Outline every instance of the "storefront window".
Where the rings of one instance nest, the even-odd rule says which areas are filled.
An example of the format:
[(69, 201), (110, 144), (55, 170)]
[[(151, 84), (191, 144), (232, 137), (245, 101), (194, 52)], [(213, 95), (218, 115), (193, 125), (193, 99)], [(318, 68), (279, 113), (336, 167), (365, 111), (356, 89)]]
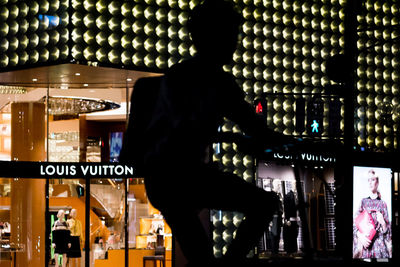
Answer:
[(48, 118), (48, 153), (49, 161), (60, 162), (114, 162), (118, 161), (119, 152), (122, 146), (123, 136), (126, 127), (127, 111), (126, 107), (129, 90), (124, 87), (120, 88), (105, 89), (100, 85), (86, 85), (84, 88), (70, 87), (75, 85), (50, 85), (45, 96), (45, 101), (47, 105)]
[(7, 107), (0, 112), (0, 130), (1, 128), (0, 135), (0, 160), (10, 160), (11, 152), (11, 116), (10, 111)]
[[(271, 161), (259, 161), (257, 173), (257, 186), (267, 191), (272, 191), (278, 194), (281, 200), (282, 206), (282, 214), (275, 215), (269, 228), (262, 238), (258, 250), (263, 258), (273, 255), (285, 254), (295, 257), (302, 257), (305, 245), (303, 235), (303, 227), (308, 227), (312, 239), (310, 244), (317, 251), (333, 251), (335, 247), (334, 192), (334, 173), (332, 167), (314, 165), (308, 166), (305, 163), (299, 170), (300, 187), (297, 184), (294, 168), (300, 168), (297, 166)], [(299, 196), (304, 195), (304, 200), (306, 204), (306, 218), (301, 218), (301, 213), (299, 203)], [(303, 194), (299, 194), (298, 188), (301, 188)]]
[[(83, 266), (89, 263), (90, 266), (117, 265), (125, 265), (125, 256), (129, 254), (130, 261), (142, 262), (143, 256), (154, 255), (156, 244), (152, 235), (158, 231), (168, 245), (168, 250), (172, 247), (170, 230), (165, 230), (164, 222), (161, 215), (156, 215), (150, 211), (142, 179), (133, 179), (134, 173), (118, 178), (111, 171), (100, 179), (94, 178), (100, 175), (87, 169), (86, 175), (93, 178), (72, 175), (79, 167), (72, 169), (65, 166), (51, 167), (42, 173), (31, 173), (35, 179), (10, 177), (0, 179), (0, 225), (2, 245), (1, 254), (1, 265), (5, 259), (11, 264), (17, 266), (37, 266), (63, 264), (66, 260), (57, 248), (57, 234), (55, 226), (66, 223), (69, 231), (69, 223), (76, 219), (81, 229), (72, 236), (78, 236), (79, 249), (75, 251), (80, 257), (67, 257), (70, 266)], [(10, 84), (3, 88), (8, 94), (0, 99), (0, 160), (7, 161), (67, 163), (69, 164), (92, 163), (100, 166), (117, 163), (123, 140), (128, 116), (130, 97), (135, 80), (141, 77), (155, 75), (150, 73), (67, 64), (10, 72), (8, 76), (3, 76), (3, 82)], [(146, 244), (139, 246), (141, 233), (141, 225), (146, 225), (149, 218), (160, 221), (154, 233), (146, 233)], [(125, 184), (127, 178), (132, 178), (131, 185), (127, 191)], [(34, 262), (30, 260), (32, 251), (36, 253)], [(86, 218), (90, 218), (90, 225), (87, 234), (85, 228), (89, 222)], [(126, 233), (125, 224), (129, 223), (130, 230)], [(43, 174), (47, 179), (36, 179)], [(89, 247), (85, 250), (87, 239)], [(90, 188), (86, 185), (90, 179)], [(125, 253), (125, 249), (133, 250)], [(64, 244), (59, 243), (58, 248)]]
[(10, 179), (6, 178), (0, 178), (0, 243), (2, 254), (1, 252), (0, 261), (3, 262), (7, 262), (11, 263), (11, 257), (12, 257), (10, 249), (10, 236), (11, 230), (10, 203), (11, 183)]
[(63, 262), (69, 262), (70, 266), (83, 266), (80, 264), (84, 263), (85, 255), (83, 251), (85, 240), (85, 214), (86, 210), (85, 203), (85, 179), (49, 179), (49, 202), (47, 222), (47, 226), (50, 230), (50, 245), (48, 249), (49, 265), (64, 266)]
[(92, 179), (90, 189), (90, 218), (91, 222), (90, 229), (91, 261), (91, 266), (95, 266), (98, 261), (104, 261), (109, 259), (119, 257), (118, 267), (124, 265), (124, 257), (119, 255), (124, 255), (123, 251), (125, 247), (125, 184), (123, 179)]
[(172, 262), (172, 235), (171, 230), (160, 212), (151, 205), (147, 198), (143, 178), (128, 179), (129, 185), (128, 197), (127, 199), (128, 203), (127, 207), (129, 216), (128, 221), (129, 237), (128, 241), (129, 247), (129, 256), (132, 260), (135, 266), (142, 264), (141, 259), (144, 257), (153, 255), (160, 252), (165, 254), (166, 266), (171, 266)]

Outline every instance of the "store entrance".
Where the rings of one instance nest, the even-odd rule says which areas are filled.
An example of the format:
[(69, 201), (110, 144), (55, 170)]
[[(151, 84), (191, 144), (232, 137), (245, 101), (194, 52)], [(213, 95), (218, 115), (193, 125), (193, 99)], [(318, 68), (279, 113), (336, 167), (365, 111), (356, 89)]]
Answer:
[[(11, 161), (61, 163), (66, 165), (49, 166), (39, 171), (43, 178), (37, 179), (39, 174), (31, 174), (33, 179), (8, 176), (0, 179), (0, 211), (1, 253), (0, 266), (129, 266), (142, 266), (143, 257), (154, 255), (156, 246), (164, 246), (167, 266), (171, 264), (171, 233), (162, 216), (147, 200), (143, 179), (134, 175), (115, 177), (119, 169), (110, 167), (117, 163), (129, 112), (129, 101), (134, 82), (140, 78), (160, 74), (69, 64), (0, 73), (1, 88), (0, 107), (0, 161)], [(85, 164), (79, 177), (78, 170), (81, 166), (72, 164)]]

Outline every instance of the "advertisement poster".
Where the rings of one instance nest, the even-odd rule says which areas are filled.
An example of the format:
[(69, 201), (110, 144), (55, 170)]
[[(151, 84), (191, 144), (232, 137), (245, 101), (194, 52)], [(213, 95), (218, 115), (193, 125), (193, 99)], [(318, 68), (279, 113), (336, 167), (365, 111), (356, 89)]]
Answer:
[(122, 148), (123, 136), (123, 132), (112, 132), (110, 135), (110, 161), (113, 162), (118, 162), (118, 159)]
[(387, 259), (392, 257), (392, 231), (391, 227), (392, 219), (392, 205), (391, 201), (392, 197), (392, 174), (391, 169), (387, 168), (369, 167), (354, 167), (353, 174), (353, 258), (366, 259)]

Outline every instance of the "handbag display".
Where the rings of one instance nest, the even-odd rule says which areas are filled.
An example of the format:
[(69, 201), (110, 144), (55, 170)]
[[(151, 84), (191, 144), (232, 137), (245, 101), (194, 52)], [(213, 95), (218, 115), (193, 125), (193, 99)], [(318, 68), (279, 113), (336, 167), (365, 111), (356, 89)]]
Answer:
[(372, 217), (370, 213), (366, 210), (365, 210), (359, 214), (355, 220), (355, 224), (358, 229), (360, 233), (364, 234), (369, 240), (372, 240), (374, 237), (376, 233), (375, 225)]

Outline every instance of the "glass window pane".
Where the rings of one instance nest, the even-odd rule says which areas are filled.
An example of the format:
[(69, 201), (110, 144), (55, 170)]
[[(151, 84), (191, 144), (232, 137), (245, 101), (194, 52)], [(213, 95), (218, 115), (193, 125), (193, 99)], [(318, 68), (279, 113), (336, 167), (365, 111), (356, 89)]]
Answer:
[(1, 179), (2, 195), (0, 198), (1, 206), (0, 218), (1, 242), (1, 256), (13, 266), (43, 266), (45, 262), (45, 241), (46, 237), (45, 228), (45, 216), (46, 204), (44, 191), (45, 192), (46, 179), (30, 179), (13, 178), (9, 179)]
[(4, 264), (8, 264), (10, 267), (12, 260), (12, 253), (10, 250), (11, 221), (11, 205), (10, 201), (11, 191), (11, 179), (5, 178), (0, 178), (0, 231), (1, 249), (2, 253), (0, 255), (0, 261)]
[(132, 179), (129, 179), (128, 204), (128, 211), (129, 217), (128, 222), (129, 240), (128, 238), (130, 263), (132, 259), (134, 265), (143, 263), (143, 257), (154, 255), (156, 253), (156, 249), (161, 247), (165, 250), (166, 266), (171, 266), (172, 244), (172, 235), (171, 230), (165, 221), (161, 213), (151, 205), (147, 198), (143, 178), (136, 178)]
[(91, 248), (90, 259), (90, 266), (95, 266), (97, 262), (102, 262), (109, 259), (116, 259), (111, 263), (116, 266), (124, 266), (125, 259), (124, 255), (125, 243), (125, 189), (124, 180), (120, 179), (113, 179), (91, 179), (90, 192), (90, 218), (91, 222), (90, 227), (90, 244)]
[(123, 133), (126, 125), (126, 95), (125, 88), (104, 89), (102, 86), (89, 84), (83, 88), (68, 88), (74, 85), (52, 85), (49, 90), (48, 108), (49, 120), (49, 133), (48, 137), (49, 153), (49, 161), (70, 162), (104, 162), (117, 161), (122, 144)]
[(85, 262), (85, 254), (83, 250), (85, 242), (85, 191), (85, 179), (50, 179), (49, 184), (49, 209), (47, 225), (50, 230), (49, 263), (49, 265), (62, 266), (63, 261), (68, 261), (70, 267), (78, 267)]

